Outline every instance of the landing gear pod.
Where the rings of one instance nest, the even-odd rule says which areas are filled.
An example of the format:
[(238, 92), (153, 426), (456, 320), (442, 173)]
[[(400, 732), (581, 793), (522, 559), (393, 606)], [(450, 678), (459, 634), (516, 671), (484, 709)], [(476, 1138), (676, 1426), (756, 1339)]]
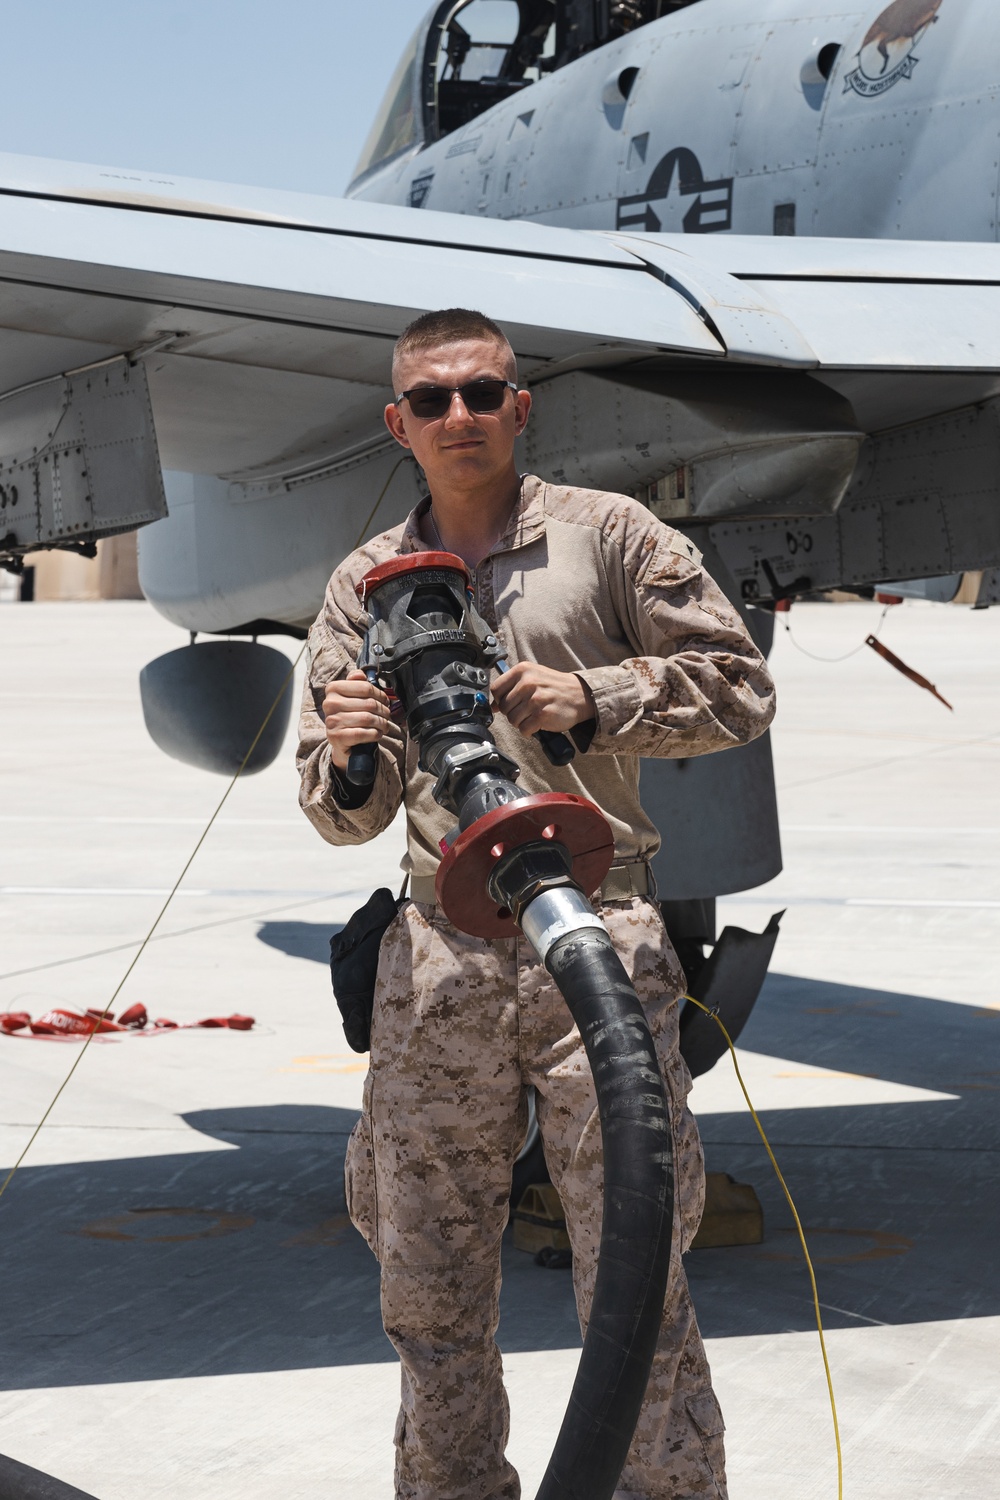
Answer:
[(0, 563), (19, 572), (26, 556), (38, 548), (59, 548), (92, 556), (97, 539), (130, 531), (166, 516), (167, 510), (144, 364), (122, 356), (0, 395)]
[(243, 775), (264, 769), (274, 761), (282, 746), (291, 711), (292, 691), (288, 657), (275, 649), (255, 643), (228, 640), (201, 643), (174, 650), (148, 663), (140, 672), (140, 692), (146, 728), (158, 747), (172, 757), (202, 769), (231, 777), (239, 769), (268, 711), (279, 699), (244, 768)]
[[(590, 1321), (566, 1415), (537, 1500), (611, 1500), (626, 1459), (644, 1397), (661, 1322), (668, 1275), (673, 1221), (673, 1148), (668, 1103), (645, 1013), (603, 923), (587, 899), (608, 873), (614, 853), (613, 831), (598, 808), (582, 797), (555, 793), (530, 796), (516, 785), (520, 769), (491, 739), (489, 669), (501, 666), (502, 647), (473, 607), (469, 575), (461, 558), (431, 551), (394, 559), (366, 575), (357, 590), (371, 617), (359, 664), (372, 681), (383, 681), (400, 700), (422, 769), (436, 777), (434, 798), (458, 818), (436, 878), (436, 898), (450, 921), (465, 932), (486, 938), (523, 932), (559, 987), (584, 1042), (593, 1073), (601, 1122), (605, 1181), (601, 1248)], [(371, 747), (363, 745), (351, 754), (346, 777), (357, 786), (371, 784), (377, 769)], [(563, 735), (541, 735), (542, 748), (554, 764), (565, 764), (574, 751)]]

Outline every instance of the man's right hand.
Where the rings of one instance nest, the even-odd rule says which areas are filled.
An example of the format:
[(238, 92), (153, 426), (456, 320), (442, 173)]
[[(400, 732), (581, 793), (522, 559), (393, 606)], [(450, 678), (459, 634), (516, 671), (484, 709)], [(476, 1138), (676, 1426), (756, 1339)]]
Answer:
[(323, 715), (333, 763), (339, 771), (346, 771), (350, 752), (355, 746), (368, 743), (377, 743), (382, 739), (389, 721), (389, 701), (384, 691), (369, 682), (364, 672), (354, 669), (347, 676), (328, 683), (323, 702)]

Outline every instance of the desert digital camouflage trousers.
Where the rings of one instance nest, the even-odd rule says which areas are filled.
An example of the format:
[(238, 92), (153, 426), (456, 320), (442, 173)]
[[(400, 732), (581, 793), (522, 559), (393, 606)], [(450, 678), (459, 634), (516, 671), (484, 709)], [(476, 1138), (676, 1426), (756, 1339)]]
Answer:
[[(381, 1263), (382, 1319), (402, 1364), (402, 1403), (396, 1430), (396, 1494), (399, 1500), (518, 1500), (519, 1478), (505, 1456), (510, 1418), (495, 1335), (498, 1321), (501, 1237), (507, 1220), (512, 1162), (526, 1130), (526, 1085), (534, 1084), (547, 1164), (565, 1210), (572, 1245), (575, 1292), (581, 1325), (586, 1327), (599, 1253), (603, 1179), (600, 1127), (589, 1063), (564, 1001), (525, 939), (471, 939), (451, 926), (437, 907), (409, 902), (383, 938), (363, 1112), (348, 1145), (346, 1176), (348, 1211)], [(620, 1500), (726, 1500), (722, 1424), (680, 1257), (698, 1227), (704, 1199), (703, 1157), (696, 1126), (685, 1102), (690, 1078), (678, 1052), (678, 1006), (684, 980), (654, 902), (646, 897), (599, 908), (648, 1016), (670, 1097), (674, 1129), (676, 1210), (673, 1262), (660, 1338), (642, 1413), (616, 1497)]]

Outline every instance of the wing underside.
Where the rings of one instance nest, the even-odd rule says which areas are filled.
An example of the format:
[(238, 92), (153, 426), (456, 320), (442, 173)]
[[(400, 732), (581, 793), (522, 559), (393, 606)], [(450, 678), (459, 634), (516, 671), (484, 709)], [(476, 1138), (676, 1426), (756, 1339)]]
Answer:
[[(575, 454), (552, 422), (540, 424), (532, 458), (556, 474), (652, 493), (668, 520), (732, 525), (769, 513), (763, 489), (777, 486), (785, 516), (814, 514), (835, 515), (866, 445), (893, 431), (987, 408), (1000, 393), (1000, 267), (994, 245), (709, 237), (611, 235), (193, 183), (123, 187), (98, 170), (0, 158), (0, 485), (39, 497), (55, 451), (76, 437), (92, 473), (114, 403), (105, 400), (104, 427), (80, 414), (100, 382), (130, 384), (133, 452), (145, 386), (156, 437), (111, 506), (93, 484), (79, 483), (64, 503), (6, 505), (0, 543), (8, 554), (144, 523), (164, 511), (152, 452), (166, 471), (211, 477), (241, 499), (280, 499), (311, 481), (383, 462), (388, 452), (382, 421), (392, 340), (418, 312), (441, 305), (479, 306), (507, 328), (527, 383), (553, 393), (549, 409), (576, 424)], [(756, 446), (758, 478), (748, 516), (734, 511), (726, 454)], [(628, 397), (624, 417), (608, 408), (610, 388)]]

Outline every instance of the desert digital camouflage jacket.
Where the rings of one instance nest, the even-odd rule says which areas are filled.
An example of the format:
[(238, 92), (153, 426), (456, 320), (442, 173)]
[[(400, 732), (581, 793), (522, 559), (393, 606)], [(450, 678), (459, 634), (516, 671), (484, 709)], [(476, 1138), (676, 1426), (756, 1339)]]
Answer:
[[(775, 711), (771, 674), (736, 611), (701, 565), (695, 547), (634, 500), (621, 495), (555, 485), (525, 475), (520, 498), (504, 533), (474, 574), (476, 608), (504, 643), (510, 665), (525, 659), (578, 675), (591, 687), (598, 723), (590, 747), (564, 768), (552, 768), (534, 739), (523, 736), (498, 714), (492, 727), (496, 743), (522, 767), (520, 783), (528, 792), (563, 791), (587, 796), (605, 812), (616, 834), (616, 863), (650, 859), (659, 847), (659, 834), (640, 805), (639, 757), (688, 757), (744, 744), (764, 732)], [(354, 587), (368, 570), (394, 556), (429, 549), (418, 530), (426, 500), (401, 525), (377, 536), (350, 555), (332, 575), (321, 611), (310, 632), (298, 756), (303, 810), (324, 838), (335, 845), (361, 844), (386, 829), (405, 800), (408, 850), (404, 865), (417, 875), (434, 875), (440, 857), (439, 842), (455, 821), (432, 797), (433, 777), (421, 771), (404, 725), (394, 725), (381, 743), (376, 784), (361, 808), (342, 808), (335, 798), (321, 706), (326, 684), (355, 667), (367, 620)]]

